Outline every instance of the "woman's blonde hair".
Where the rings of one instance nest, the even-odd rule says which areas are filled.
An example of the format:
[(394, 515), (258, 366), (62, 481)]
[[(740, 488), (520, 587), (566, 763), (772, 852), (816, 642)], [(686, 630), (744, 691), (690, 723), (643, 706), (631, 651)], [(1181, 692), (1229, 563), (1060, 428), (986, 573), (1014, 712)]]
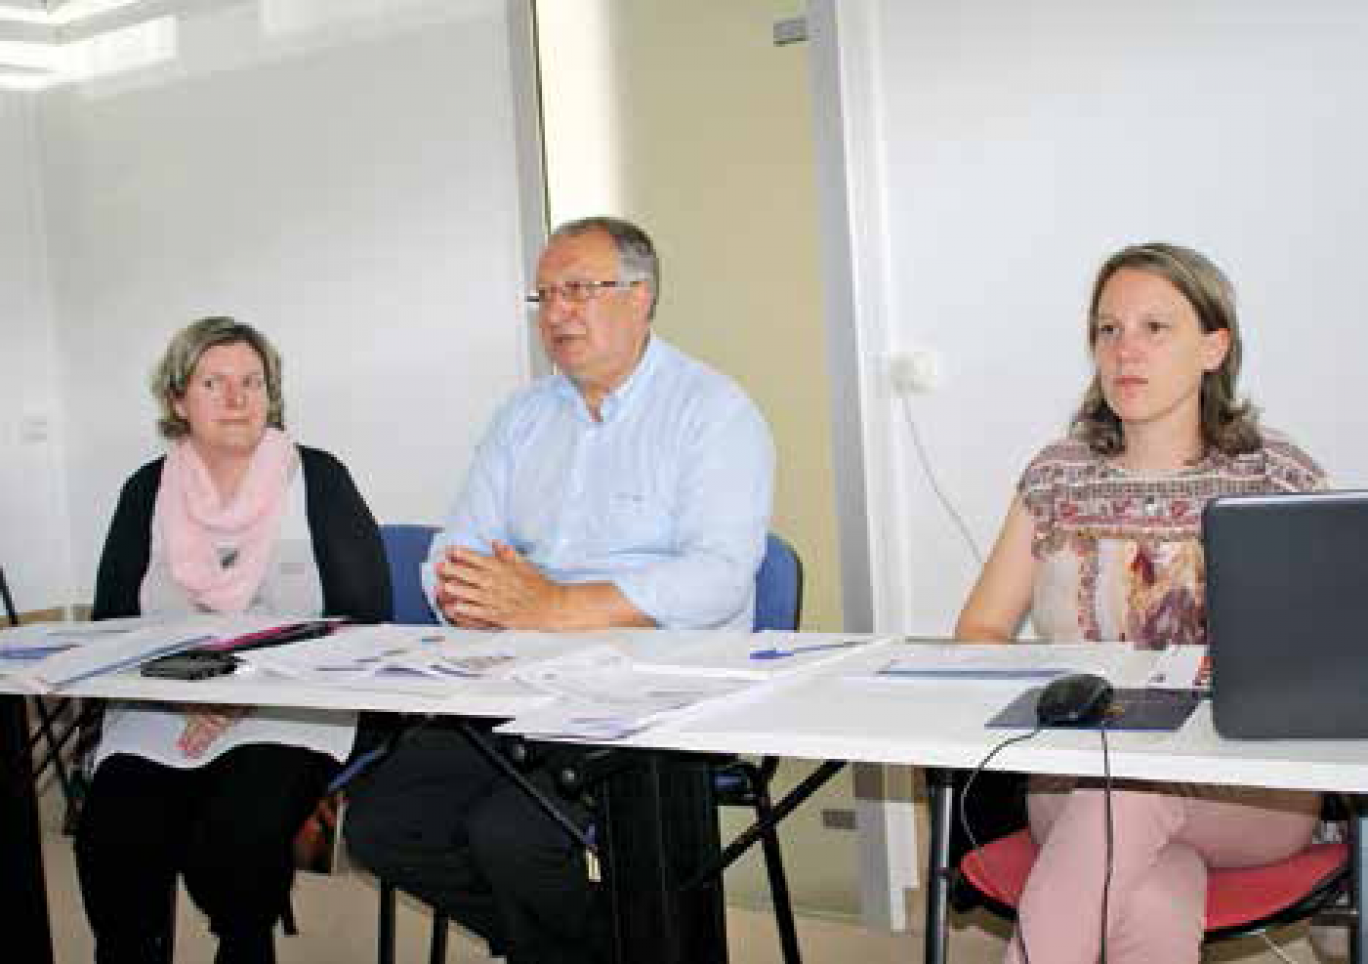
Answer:
[(279, 355), (266, 337), (252, 326), (227, 317), (210, 317), (192, 323), (173, 337), (152, 376), (151, 389), (158, 402), (161, 412), (158, 422), (159, 431), (166, 439), (178, 439), (188, 435), (191, 427), (175, 410), (175, 402), (183, 399), (195, 368), (206, 351), (216, 346), (239, 343), (246, 344), (254, 350), (261, 360), (265, 376), (268, 405), (267, 424), (278, 429), (284, 429), (284, 406), (281, 388), (281, 364)]
[[(1096, 347), (1098, 305), (1106, 283), (1123, 268), (1143, 271), (1167, 280), (1193, 307), (1204, 334), (1224, 330), (1230, 333), (1228, 348), (1220, 367), (1202, 374), (1200, 407), (1200, 430), (1204, 448), (1217, 450), (1229, 456), (1255, 451), (1262, 443), (1255, 410), (1249, 403), (1238, 398), (1236, 392), (1242, 357), (1242, 347), (1233, 287), (1223, 272), (1206, 257), (1193, 249), (1169, 243), (1154, 242), (1126, 247), (1113, 255), (1101, 266), (1093, 286), (1088, 315), (1088, 343), (1091, 351)], [(1095, 453), (1109, 457), (1123, 452), (1125, 444), (1120, 421), (1107, 403), (1096, 373), (1072, 422), (1073, 434), (1084, 440)]]

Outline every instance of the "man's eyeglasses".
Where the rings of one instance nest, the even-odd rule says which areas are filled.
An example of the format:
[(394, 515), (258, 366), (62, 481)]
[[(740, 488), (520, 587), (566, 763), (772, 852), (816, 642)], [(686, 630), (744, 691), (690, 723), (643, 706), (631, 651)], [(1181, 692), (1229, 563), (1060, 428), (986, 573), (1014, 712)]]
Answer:
[(567, 302), (581, 304), (595, 300), (605, 291), (612, 289), (628, 289), (642, 282), (638, 280), (628, 281), (608, 280), (599, 281), (570, 281), (555, 285), (539, 287), (525, 296), (527, 303), (540, 308), (549, 305), (557, 295)]

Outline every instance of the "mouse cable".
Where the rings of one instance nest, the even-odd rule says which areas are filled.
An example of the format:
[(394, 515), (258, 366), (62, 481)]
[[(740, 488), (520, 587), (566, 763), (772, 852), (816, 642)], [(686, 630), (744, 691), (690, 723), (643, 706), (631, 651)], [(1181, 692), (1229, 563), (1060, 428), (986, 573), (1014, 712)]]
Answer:
[[(1011, 737), (1000, 742), (978, 763), (966, 780), (959, 797), (959, 817), (962, 828), (970, 844), (971, 852), (977, 853), (986, 878), (1001, 894), (1006, 895), (1006, 889), (993, 882), (995, 875), (972, 830), (968, 816), (966, 802), (974, 782), (987, 765), (1000, 751), (1013, 744), (1030, 740), (1042, 732), (1042, 726), (1038, 724), (1028, 733)], [(1031, 964), (1023, 929), (1018, 918), (1017, 925), (1014, 929), (1014, 937), (1020, 945), (1024, 964)]]
[(1266, 932), (1262, 932), (1257, 935), (1265, 944), (1270, 952), (1287, 964), (1298, 964), (1298, 962), (1288, 954), (1272, 940)]
[(1113, 784), (1110, 765), (1106, 721), (1104, 717), (1098, 730), (1101, 745), (1104, 775), (1105, 842), (1106, 862), (1106, 870), (1103, 883), (1101, 905), (1100, 964), (1107, 964), (1107, 939), (1109, 906), (1109, 892), (1113, 873), (1114, 853), (1114, 831), (1112, 801)]

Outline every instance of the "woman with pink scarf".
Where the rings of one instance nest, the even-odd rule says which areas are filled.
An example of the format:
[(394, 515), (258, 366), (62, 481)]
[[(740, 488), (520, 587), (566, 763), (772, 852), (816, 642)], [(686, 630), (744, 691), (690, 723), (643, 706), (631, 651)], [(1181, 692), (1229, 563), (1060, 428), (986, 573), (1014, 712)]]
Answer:
[[(176, 334), (152, 379), (168, 453), (137, 471), (123, 487), (100, 563), (92, 618), (191, 613), (259, 613), (293, 619), (327, 615), (374, 623), (390, 616), (390, 586), (376, 523), (343, 465), (325, 452), (297, 445), (285, 434), (279, 356), (260, 331), (231, 319), (210, 317)], [(84, 809), (76, 849), (83, 896), (95, 938), (97, 964), (166, 960), (171, 892), (179, 875), (220, 941), (216, 964), (269, 964), (275, 960), (272, 931), (292, 884), (291, 840), (348, 754), (355, 738), (355, 714), (245, 707), (111, 704), (106, 711), (93, 781)]]

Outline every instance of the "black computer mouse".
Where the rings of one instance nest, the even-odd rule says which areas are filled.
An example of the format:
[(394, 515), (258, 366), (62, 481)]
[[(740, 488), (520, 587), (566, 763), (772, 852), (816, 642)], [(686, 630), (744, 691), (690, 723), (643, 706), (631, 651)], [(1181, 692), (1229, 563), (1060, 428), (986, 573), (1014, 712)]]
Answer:
[(1042, 726), (1076, 725), (1083, 726), (1098, 723), (1103, 719), (1111, 704), (1113, 693), (1112, 685), (1103, 677), (1092, 674), (1072, 674), (1057, 678), (1043, 688), (1037, 700), (1036, 710), (1038, 723)]

